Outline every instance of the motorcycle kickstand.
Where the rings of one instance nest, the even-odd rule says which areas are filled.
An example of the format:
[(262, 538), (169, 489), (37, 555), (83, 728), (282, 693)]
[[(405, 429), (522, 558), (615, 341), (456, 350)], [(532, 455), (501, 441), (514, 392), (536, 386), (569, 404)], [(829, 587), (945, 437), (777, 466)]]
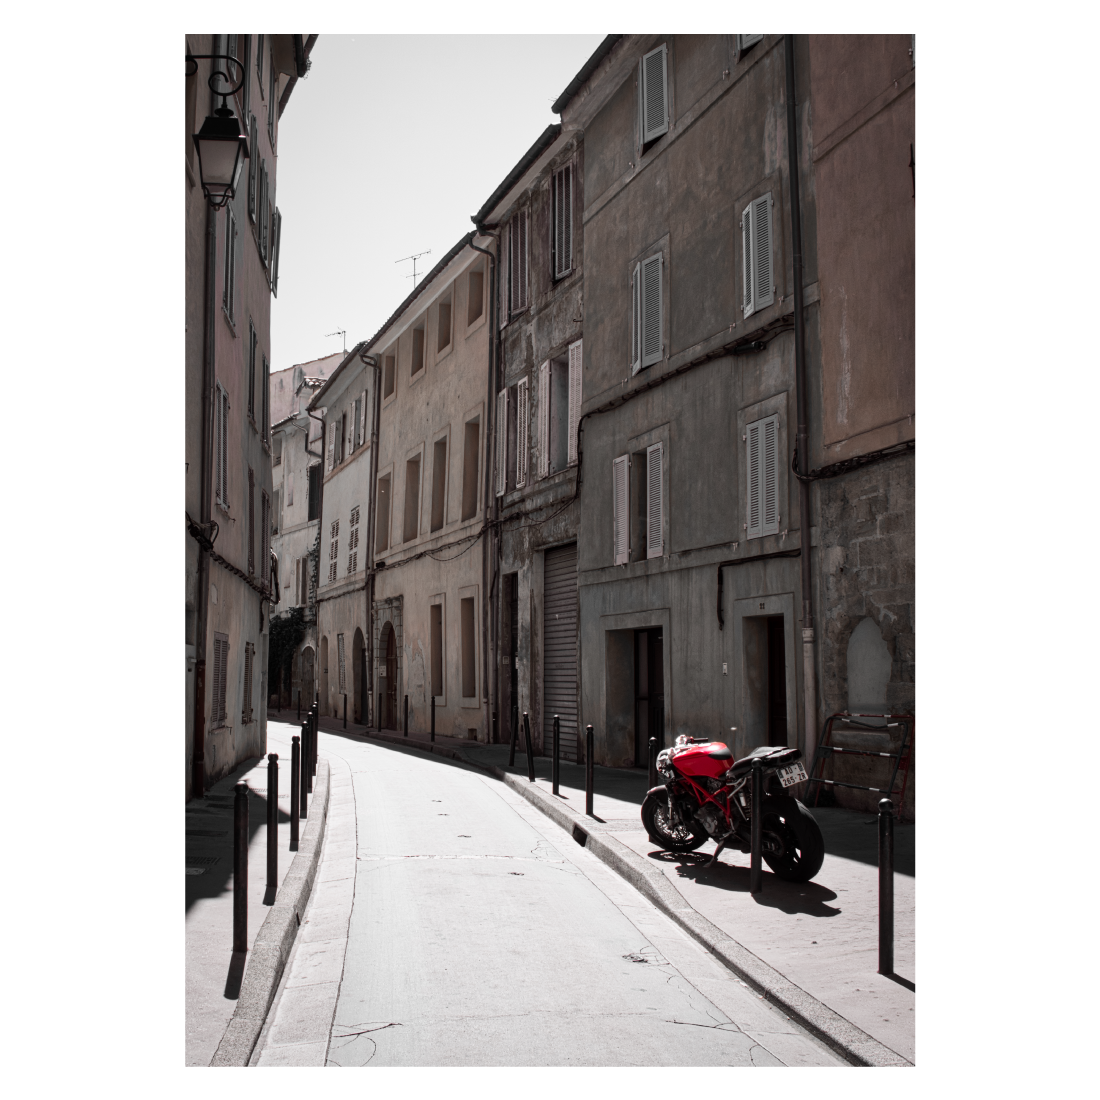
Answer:
[(729, 837), (718, 842), (718, 844), (714, 852), (706, 865), (708, 867), (712, 866), (718, 863), (718, 858), (728, 842)]

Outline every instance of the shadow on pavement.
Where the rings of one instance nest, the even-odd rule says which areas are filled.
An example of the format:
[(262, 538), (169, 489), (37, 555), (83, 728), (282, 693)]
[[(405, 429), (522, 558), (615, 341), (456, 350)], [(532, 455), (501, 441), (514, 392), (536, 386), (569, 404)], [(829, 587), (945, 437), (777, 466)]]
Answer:
[(239, 996), (241, 986), (247, 958), (247, 952), (233, 952), (230, 966), (223, 995), (225, 999), (236, 1000)]

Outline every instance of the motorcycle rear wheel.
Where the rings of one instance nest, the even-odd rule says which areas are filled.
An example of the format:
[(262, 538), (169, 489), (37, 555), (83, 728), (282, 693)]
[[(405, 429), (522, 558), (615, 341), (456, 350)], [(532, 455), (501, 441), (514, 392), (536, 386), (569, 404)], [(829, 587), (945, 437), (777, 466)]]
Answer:
[(778, 877), (791, 882), (806, 882), (813, 878), (822, 867), (824, 855), (824, 841), (818, 824), (808, 809), (794, 797), (766, 797), (764, 804), (763, 828), (780, 836), (786, 849), (781, 856), (763, 852), (763, 859)]
[(650, 840), (665, 850), (675, 852), (684, 852), (696, 850), (709, 840), (708, 834), (701, 827), (698, 832), (683, 826), (674, 826), (670, 823), (667, 796), (662, 797), (651, 792), (646, 795), (641, 808), (641, 818)]

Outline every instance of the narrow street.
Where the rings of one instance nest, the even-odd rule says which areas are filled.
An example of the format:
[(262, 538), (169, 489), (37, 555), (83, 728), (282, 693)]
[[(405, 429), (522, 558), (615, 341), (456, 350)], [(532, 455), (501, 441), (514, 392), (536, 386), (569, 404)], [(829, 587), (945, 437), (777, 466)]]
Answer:
[(841, 1059), (750, 990), (636, 891), (506, 785), (449, 762), (322, 731), (319, 750), (332, 766), (330, 813), (321, 865), (307, 913), (252, 1065), (414, 1066), (843, 1065)]

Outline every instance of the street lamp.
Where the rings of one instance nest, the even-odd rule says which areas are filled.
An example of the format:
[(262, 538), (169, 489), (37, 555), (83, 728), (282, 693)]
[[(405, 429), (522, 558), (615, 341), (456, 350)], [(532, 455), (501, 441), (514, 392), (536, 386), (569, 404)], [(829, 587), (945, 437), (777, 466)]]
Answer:
[(199, 162), (200, 178), (204, 193), (213, 208), (219, 209), (232, 199), (243, 168), (243, 161), (249, 157), (247, 141), (233, 112), (227, 105), (228, 96), (234, 94), (243, 84), (245, 70), (237, 59), (227, 55), (188, 55), (187, 62), (191, 74), (197, 70), (197, 59), (225, 60), (238, 66), (242, 75), (234, 87), (223, 89), (216, 86), (215, 80), (231, 83), (228, 74), (218, 70), (211, 73), (208, 81), (212, 91), (222, 96), (222, 104), (211, 116), (207, 116), (198, 134), (193, 135)]

